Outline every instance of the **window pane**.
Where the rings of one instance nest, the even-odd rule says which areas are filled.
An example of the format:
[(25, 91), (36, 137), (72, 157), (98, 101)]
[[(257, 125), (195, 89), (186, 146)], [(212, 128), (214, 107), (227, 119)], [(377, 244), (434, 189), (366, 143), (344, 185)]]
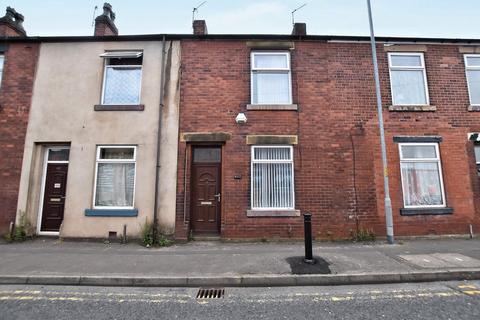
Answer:
[(48, 156), (48, 161), (68, 161), (69, 159), (69, 151), (71, 151), (67, 148), (59, 148), (57, 149), (49, 149)]
[(475, 159), (477, 163), (480, 163), (480, 145), (475, 145), (474, 147), (475, 155)]
[(193, 161), (196, 163), (219, 163), (221, 160), (221, 149), (219, 148), (197, 148), (195, 149), (194, 150), (194, 157)]
[(291, 160), (290, 150), (292, 149), (288, 148), (269, 148), (255, 147), (254, 150), (254, 159), (257, 160)]
[(480, 56), (478, 57), (469, 57), (465, 58), (467, 59), (467, 66), (478, 67), (480, 67)]
[(290, 103), (290, 92), (289, 77), (288, 73), (268, 73), (254, 72), (252, 78), (253, 84), (253, 93), (252, 102), (255, 104), (285, 104)]
[(252, 203), (254, 208), (293, 208), (293, 191), (292, 168), (292, 163), (253, 163), (253, 173), (252, 177), (253, 181), (253, 186), (252, 195), (253, 199)]
[(102, 206), (133, 207), (133, 196), (135, 172), (135, 163), (98, 163), (97, 182), (95, 204), (97, 206)]
[(410, 159), (417, 158), (415, 159), (428, 158), (435, 158), (437, 157), (436, 153), (436, 149), (434, 145), (426, 145), (428, 146), (422, 145), (405, 145), (401, 147), (402, 151), (402, 158)]
[(134, 148), (101, 148), (100, 153), (100, 159), (134, 159)]
[(468, 81), (471, 104), (480, 104), (480, 70), (467, 70), (467, 79)]
[(254, 55), (254, 68), (267, 68), (271, 69), (274, 68), (278, 68), (283, 69), (288, 68), (288, 59), (287, 55), (282, 54), (282, 55), (275, 54), (267, 55), (260, 55), (256, 54), (258, 55)]
[(110, 67), (106, 68), (104, 96), (104, 104), (139, 104), (139, 96), (141, 81), (141, 69), (136, 67), (128, 68), (123, 68)]
[(402, 163), (401, 165), (405, 206), (418, 206), (439, 205), (443, 204), (438, 163)]
[(3, 72), (4, 60), (4, 56), (0, 56), (0, 85), (1, 83)]
[(410, 70), (406, 71), (392, 70), (391, 73), (392, 81), (392, 86), (393, 98), (394, 104), (408, 104), (413, 105), (417, 104), (422, 105), (428, 104), (427, 103), (425, 88), (424, 75), (422, 70)]
[(410, 67), (421, 67), (422, 65), (422, 61), (420, 56), (416, 55), (391, 55), (391, 65), (395, 67), (405, 66)]

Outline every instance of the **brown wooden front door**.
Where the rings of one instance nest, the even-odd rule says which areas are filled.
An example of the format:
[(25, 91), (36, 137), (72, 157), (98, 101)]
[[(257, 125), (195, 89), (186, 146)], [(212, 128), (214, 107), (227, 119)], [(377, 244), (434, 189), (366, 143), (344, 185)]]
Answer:
[(221, 165), (221, 149), (216, 147), (198, 147), (193, 149), (192, 179), (191, 180), (192, 187), (191, 206), (191, 225), (192, 229), (195, 234), (218, 234), (220, 230), (221, 186), (220, 187)]
[(68, 163), (48, 163), (47, 166), (45, 181), (43, 205), (41, 227), (41, 231), (58, 232), (64, 216), (64, 207), (65, 203), (66, 187), (68, 167)]

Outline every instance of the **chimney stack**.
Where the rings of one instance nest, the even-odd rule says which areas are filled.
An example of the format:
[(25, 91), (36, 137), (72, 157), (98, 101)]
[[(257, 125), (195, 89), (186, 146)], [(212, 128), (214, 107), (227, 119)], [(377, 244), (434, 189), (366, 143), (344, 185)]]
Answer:
[(0, 18), (0, 36), (7, 37), (26, 37), (26, 32), (23, 26), (24, 16), (16, 11), (14, 8), (8, 7), (6, 9), (6, 13), (4, 17)]
[(95, 18), (95, 25), (94, 36), (118, 36), (118, 30), (114, 23), (116, 15), (112, 10), (112, 6), (108, 3), (104, 3), (103, 10), (102, 14)]
[(306, 36), (307, 34), (306, 27), (306, 23), (294, 23), (293, 29), (292, 31), (292, 35), (301, 36)]
[(194, 20), (193, 23), (193, 34), (196, 35), (207, 35), (208, 33), (206, 22), (205, 20)]

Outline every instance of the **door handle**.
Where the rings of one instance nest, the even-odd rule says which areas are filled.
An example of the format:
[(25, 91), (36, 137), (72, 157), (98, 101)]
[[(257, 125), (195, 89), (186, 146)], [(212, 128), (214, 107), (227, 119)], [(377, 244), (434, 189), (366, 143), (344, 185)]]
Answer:
[(221, 201), (221, 193), (219, 193), (213, 196), (218, 200), (216, 201), (220, 203)]

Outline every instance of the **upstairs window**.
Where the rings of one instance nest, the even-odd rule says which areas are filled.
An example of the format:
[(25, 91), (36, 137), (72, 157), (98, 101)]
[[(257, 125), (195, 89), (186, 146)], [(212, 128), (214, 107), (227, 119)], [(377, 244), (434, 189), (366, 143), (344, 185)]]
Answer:
[(470, 100), (470, 105), (480, 106), (480, 54), (465, 55), (465, 61), (467, 81)]
[(293, 149), (291, 146), (252, 146), (251, 171), (252, 178), (251, 193), (251, 206), (253, 210), (271, 210), (294, 209), (294, 202)]
[(389, 53), (388, 56), (389, 65), (392, 100), (393, 105), (428, 105), (429, 101), (426, 74), (424, 61), (424, 57), (422, 53)]
[(291, 81), (290, 57), (289, 52), (251, 52), (251, 104), (292, 104)]
[(140, 103), (140, 99), (143, 55), (142, 52), (106, 52), (100, 56), (105, 59), (105, 66), (102, 97), (102, 104), (107, 105), (135, 105)]
[(4, 55), (0, 55), (0, 87), (1, 85), (2, 77), (3, 73), (4, 59)]
[(405, 208), (440, 207), (445, 207), (445, 199), (438, 143), (399, 143), (400, 154), (401, 176), (402, 180), (404, 204)]

